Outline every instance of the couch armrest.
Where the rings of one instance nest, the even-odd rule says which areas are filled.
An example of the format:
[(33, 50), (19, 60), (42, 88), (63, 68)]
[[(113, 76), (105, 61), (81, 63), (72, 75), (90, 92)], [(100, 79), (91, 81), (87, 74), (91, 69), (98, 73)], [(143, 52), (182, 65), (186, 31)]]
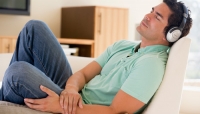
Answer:
[(4, 54), (0, 54), (0, 64), (1, 62), (0, 69), (0, 81), (2, 81), (4, 74), (6, 70), (9, 65), (10, 61), (12, 57), (12, 53), (2, 53)]

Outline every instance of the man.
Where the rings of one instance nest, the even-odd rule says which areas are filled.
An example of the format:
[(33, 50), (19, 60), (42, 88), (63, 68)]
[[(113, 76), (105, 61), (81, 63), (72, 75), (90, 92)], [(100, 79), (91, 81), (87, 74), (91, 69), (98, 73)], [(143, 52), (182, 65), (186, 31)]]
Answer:
[(112, 114), (139, 113), (141, 109), (147, 105), (161, 83), (165, 70), (168, 55), (167, 51), (172, 44), (180, 38), (188, 34), (192, 24), (192, 20), (186, 9), (181, 2), (165, 0), (162, 3), (152, 8), (152, 11), (144, 17), (137, 29), (137, 30), (142, 36), (140, 45), (125, 40), (119, 41), (108, 47), (106, 51), (94, 61), (89, 64), (84, 68), (71, 76), (71, 69), (67, 60), (58, 42), (49, 29), (43, 22), (37, 21), (32, 21), (28, 22), (21, 32), (17, 42), (17, 46), (9, 67), (6, 72), (4, 78), (1, 91), (1, 99), (4, 100), (20, 104), (25, 104), (30, 108), (43, 111), (56, 113), (75, 114)]

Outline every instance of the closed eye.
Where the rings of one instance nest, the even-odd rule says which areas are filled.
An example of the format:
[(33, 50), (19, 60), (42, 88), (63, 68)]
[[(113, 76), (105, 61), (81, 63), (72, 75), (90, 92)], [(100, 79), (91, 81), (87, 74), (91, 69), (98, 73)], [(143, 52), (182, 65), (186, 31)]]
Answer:
[(155, 15), (156, 19), (160, 21), (160, 17), (156, 15), (156, 17)]
[[(156, 14), (155, 13), (155, 18), (160, 21), (162, 18), (163, 20), (163, 16), (158, 12), (155, 12)], [(154, 12), (154, 8), (153, 6), (151, 13), (153, 13)]]

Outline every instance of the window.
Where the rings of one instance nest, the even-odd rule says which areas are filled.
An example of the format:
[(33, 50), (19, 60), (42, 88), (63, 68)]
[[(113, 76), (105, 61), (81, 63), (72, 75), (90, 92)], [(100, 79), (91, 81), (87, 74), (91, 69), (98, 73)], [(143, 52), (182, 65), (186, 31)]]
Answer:
[(188, 36), (192, 40), (190, 50), (188, 61), (188, 64), (186, 74), (186, 78), (189, 79), (200, 79), (200, 30), (199, 32), (200, 28), (200, 0), (180, 0), (184, 2), (187, 7), (189, 7), (189, 8), (191, 12), (191, 16), (193, 20), (193, 24), (190, 32)]

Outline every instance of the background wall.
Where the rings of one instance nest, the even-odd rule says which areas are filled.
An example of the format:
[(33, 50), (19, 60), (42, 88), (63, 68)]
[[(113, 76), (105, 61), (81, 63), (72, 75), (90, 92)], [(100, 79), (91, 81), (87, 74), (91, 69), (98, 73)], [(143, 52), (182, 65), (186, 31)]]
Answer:
[(108, 0), (58, 0), (31, 0), (31, 15), (29, 16), (10, 15), (6, 15), (0, 14), (0, 36), (17, 36), (24, 25), (28, 20), (33, 19), (38, 19), (43, 21), (47, 23), (55, 35), (56, 37), (60, 37), (60, 21), (61, 14), (60, 16), (61, 11), (61, 7), (76, 6), (87, 6), (91, 5), (106, 6), (129, 8), (129, 20), (128, 37), (130, 40), (134, 40), (137, 35), (135, 31), (136, 25), (140, 23), (146, 13), (150, 12), (152, 7), (162, 2), (162, 0)]
[(8, 15), (0, 14), (0, 36), (17, 36), (27, 21), (31, 20), (32, 19), (36, 19), (41, 20), (47, 23), (48, 25), (52, 30), (54, 34), (58, 37), (60, 36), (60, 12), (61, 4), (62, 0), (31, 0), (31, 3), (30, 16), (12, 15)]

